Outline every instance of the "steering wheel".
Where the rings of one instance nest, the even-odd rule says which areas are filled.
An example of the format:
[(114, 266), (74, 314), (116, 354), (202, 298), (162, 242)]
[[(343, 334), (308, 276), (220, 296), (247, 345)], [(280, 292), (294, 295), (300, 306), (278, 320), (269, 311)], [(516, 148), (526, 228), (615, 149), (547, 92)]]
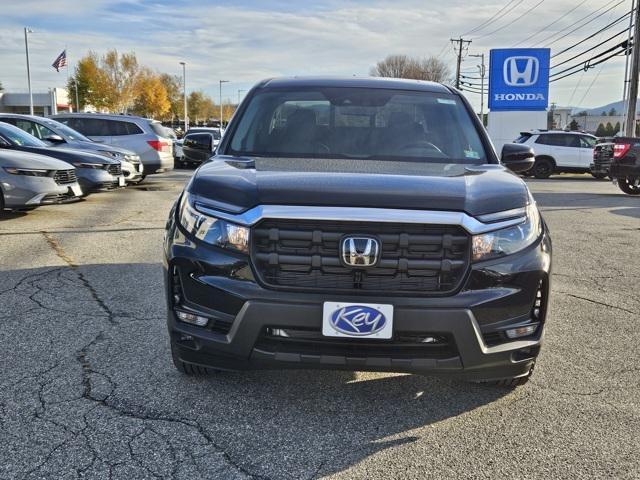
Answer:
[(400, 148), (400, 151), (410, 150), (411, 149), (424, 148), (434, 150), (443, 156), (448, 157), (442, 150), (432, 143), (427, 141), (417, 141), (405, 145)]

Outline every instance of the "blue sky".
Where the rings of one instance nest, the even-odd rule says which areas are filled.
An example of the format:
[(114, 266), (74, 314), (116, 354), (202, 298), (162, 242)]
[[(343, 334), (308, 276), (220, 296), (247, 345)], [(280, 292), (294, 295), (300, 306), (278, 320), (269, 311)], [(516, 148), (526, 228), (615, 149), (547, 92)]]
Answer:
[[(231, 80), (224, 86), (223, 97), (236, 100), (239, 89), (246, 89), (264, 77), (301, 74), (344, 75), (366, 75), (376, 61), (391, 53), (404, 53), (418, 56), (439, 55), (454, 69), (454, 54), (447, 40), (477, 27), (507, 4), (508, 0), (475, 1), (471, 0), (397, 0), (393, 1), (335, 0), (300, 1), (264, 0), (179, 1), (151, 0), (3, 0), (0, 19), (0, 55), (3, 66), (0, 79), (8, 91), (26, 91), (23, 27), (28, 25), (35, 31), (30, 37), (32, 78), (35, 91), (65, 84), (65, 72), (57, 73), (49, 65), (67, 45), (72, 69), (76, 59), (90, 50), (102, 53), (110, 48), (135, 52), (141, 63), (163, 72), (181, 74), (179, 61), (187, 61), (188, 88), (204, 90), (218, 100), (218, 79)], [(618, 3), (610, 0), (542, 0), (512, 0), (508, 13), (495, 22), (469, 36), (473, 40), (469, 53), (487, 53), (491, 48), (508, 47), (544, 28), (561, 15), (567, 14), (563, 19), (532, 38), (526, 46), (535, 46), (556, 32), (566, 32), (581, 24), (580, 20), (605, 5)], [(603, 66), (553, 84), (550, 97), (560, 105), (571, 103), (593, 108), (621, 98), (623, 62), (618, 59)], [(552, 53), (588, 36), (630, 9), (630, 0), (552, 45)], [(584, 50), (624, 28), (621, 25), (580, 45)], [(475, 76), (477, 60), (467, 56), (462, 69)], [(558, 57), (559, 61), (583, 50), (579, 49)], [(472, 102), (479, 105), (478, 95), (469, 95)]]

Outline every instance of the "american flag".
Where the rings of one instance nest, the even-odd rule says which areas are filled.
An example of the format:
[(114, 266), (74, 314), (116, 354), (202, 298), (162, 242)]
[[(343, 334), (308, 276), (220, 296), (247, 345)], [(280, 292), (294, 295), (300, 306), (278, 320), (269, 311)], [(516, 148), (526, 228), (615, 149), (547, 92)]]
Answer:
[(52, 65), (52, 67), (56, 69), (57, 72), (59, 72), (59, 69), (63, 67), (67, 66), (66, 49), (61, 52), (61, 53), (55, 60)]

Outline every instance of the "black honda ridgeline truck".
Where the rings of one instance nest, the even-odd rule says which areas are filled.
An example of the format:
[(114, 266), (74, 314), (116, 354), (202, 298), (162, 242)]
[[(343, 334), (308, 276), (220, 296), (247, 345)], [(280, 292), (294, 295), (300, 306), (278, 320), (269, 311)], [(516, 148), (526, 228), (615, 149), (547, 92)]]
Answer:
[(523, 383), (531, 375), (543, 336), (550, 288), (551, 244), (547, 228), (525, 183), (513, 173), (531, 168), (534, 154), (528, 145), (507, 144), (498, 158), (485, 131), (464, 97), (452, 88), (431, 82), (365, 78), (293, 78), (265, 80), (252, 89), (229, 125), (214, 156), (198, 169), (177, 201), (168, 219), (164, 253), (168, 324), (173, 360), (179, 372), (202, 375), (212, 370), (259, 368), (314, 368), (446, 374), (473, 381), (492, 381), (509, 387)]

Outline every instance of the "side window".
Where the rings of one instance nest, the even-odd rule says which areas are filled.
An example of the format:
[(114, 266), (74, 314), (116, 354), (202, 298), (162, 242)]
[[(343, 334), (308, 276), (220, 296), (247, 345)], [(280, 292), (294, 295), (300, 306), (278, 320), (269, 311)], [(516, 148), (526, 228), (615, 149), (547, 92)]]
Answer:
[(15, 125), (22, 130), (37, 138), (41, 139), (43, 138), (40, 133), (38, 129), (38, 125), (31, 121), (20, 119), (16, 121)]
[(48, 137), (55, 135), (56, 135), (56, 133), (47, 127), (37, 123), (35, 125), (36, 130), (40, 133), (37, 135), (37, 137), (44, 140)]
[(595, 139), (591, 137), (582, 136), (580, 137), (581, 147), (584, 148), (594, 148), (596, 144), (596, 139)]
[(565, 136), (564, 146), (574, 148), (580, 148), (581, 146), (580, 137), (577, 135), (563, 135), (564, 138)]
[(539, 135), (537, 139), (535, 141), (536, 144), (549, 145), (554, 145), (551, 141), (551, 135), (547, 135), (543, 134), (544, 135)]
[(109, 136), (108, 126), (105, 120), (91, 118), (73, 118), (68, 120), (67, 125), (72, 128), (87, 136)]
[(128, 135), (127, 126), (127, 122), (119, 121), (111, 121), (107, 121), (107, 123), (109, 128), (109, 132), (111, 136), (124, 136)]

